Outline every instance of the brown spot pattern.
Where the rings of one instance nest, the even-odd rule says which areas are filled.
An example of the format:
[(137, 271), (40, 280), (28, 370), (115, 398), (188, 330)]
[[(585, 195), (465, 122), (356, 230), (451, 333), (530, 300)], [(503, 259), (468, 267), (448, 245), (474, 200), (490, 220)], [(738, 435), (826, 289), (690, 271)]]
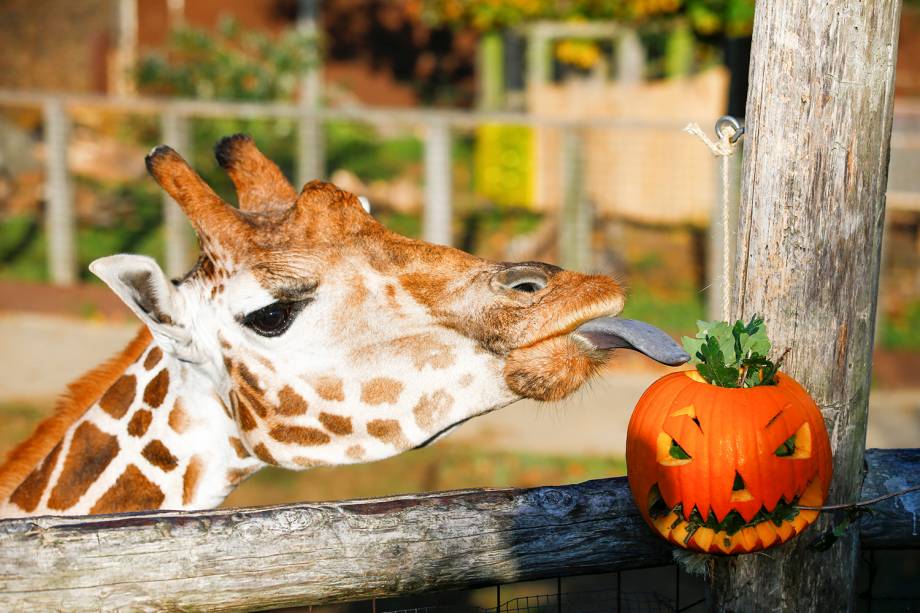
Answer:
[(190, 460), (183, 475), (183, 505), (189, 505), (193, 499), (203, 468), (203, 462), (199, 456), (193, 456)]
[(387, 403), (391, 404), (396, 403), (403, 388), (403, 384), (393, 378), (379, 377), (370, 380), (362, 385), (361, 400), (367, 404), (376, 405)]
[(442, 369), (450, 367), (456, 361), (451, 347), (440, 340), (433, 334), (418, 334), (397, 339), (390, 344), (398, 353), (406, 354), (412, 359), (414, 366), (420, 371), (426, 366), (430, 366), (434, 369)]
[(228, 471), (227, 476), (228, 483), (232, 486), (236, 486), (255, 472), (256, 468), (249, 468), (247, 469), (232, 469)]
[(263, 443), (258, 443), (253, 449), (256, 456), (264, 462), (270, 464), (277, 465), (277, 462), (267, 448)]
[(284, 386), (279, 393), (279, 404), (277, 408), (277, 412), (282, 415), (288, 416), (301, 415), (306, 413), (308, 408), (307, 402), (289, 386)]
[(119, 451), (119, 447), (116, 437), (105, 433), (89, 422), (83, 422), (75, 429), (62, 471), (48, 501), (48, 507), (57, 510), (65, 510), (74, 505), (86, 491), (93, 482), (95, 482)]
[(159, 508), (165, 497), (160, 488), (146, 478), (136, 466), (131, 464), (126, 469), (111, 488), (97, 501), (90, 511), (91, 514), (97, 514), (149, 510)]
[(148, 410), (144, 409), (140, 409), (135, 412), (128, 424), (127, 429), (128, 434), (135, 437), (140, 437), (145, 434), (152, 420), (152, 413)]
[(178, 460), (160, 440), (156, 439), (149, 442), (142, 451), (141, 455), (153, 465), (169, 473), (178, 466)]
[(137, 381), (135, 375), (122, 375), (103, 395), (99, 401), (101, 408), (111, 415), (114, 419), (119, 419), (124, 416), (131, 405), (135, 397)]
[(189, 424), (189, 418), (182, 405), (180, 400), (176, 399), (175, 403), (168, 416), (168, 426), (174, 431), (181, 434), (186, 430)]
[(47, 485), (52, 471), (56, 464), (62, 443), (58, 443), (40, 465), (30, 473), (11, 495), (10, 501), (20, 507), (23, 511), (32, 512), (37, 506)]
[(146, 370), (150, 370), (159, 362), (162, 357), (162, 351), (158, 346), (154, 346), (150, 351), (145, 359), (143, 365)]
[(437, 426), (446, 415), (453, 404), (455, 398), (443, 390), (439, 390), (431, 394), (423, 394), (413, 410), (416, 423), (419, 427), (426, 430), (430, 430)]
[(143, 396), (144, 402), (153, 408), (158, 408), (162, 403), (168, 391), (169, 385), (169, 374), (168, 370), (164, 368), (149, 382), (145, 388)]
[(329, 435), (319, 429), (308, 427), (285, 425), (277, 425), (270, 432), (270, 436), (279, 442), (307, 446), (312, 446), (327, 444), (331, 439)]
[(261, 388), (257, 379), (244, 363), (240, 362), (238, 365), (238, 371), (241, 380), (250, 387), (255, 390), (260, 390)]
[(339, 435), (346, 435), (351, 434), (353, 430), (351, 418), (349, 417), (322, 412), (319, 416), (319, 419), (325, 428), (334, 434)]
[(255, 429), (257, 424), (254, 418), (245, 404), (236, 392), (231, 392), (230, 396), (241, 428), (245, 431), (249, 431)]
[(342, 379), (332, 376), (325, 376), (316, 380), (314, 387), (318, 395), (323, 399), (329, 401), (345, 401)]
[(243, 459), (250, 457), (249, 451), (248, 452), (240, 439), (236, 437), (229, 437), (229, 441), (235, 452), (238, 458)]
[(260, 417), (264, 418), (268, 415), (268, 411), (261, 397), (255, 394), (248, 388), (244, 386), (239, 389), (242, 396), (251, 409)]
[(367, 431), (371, 436), (380, 440), (398, 447), (402, 447), (409, 446), (403, 435), (401, 427), (398, 421), (393, 419), (379, 419), (377, 420), (372, 420), (367, 423)]
[(328, 463), (321, 460), (309, 458), (301, 456), (297, 456), (292, 458), (292, 462), (298, 466), (304, 468), (311, 468), (328, 465)]
[(364, 458), (365, 454), (365, 449), (360, 445), (351, 445), (346, 451), (346, 457), (356, 460), (360, 460)]
[(459, 381), (459, 385), (464, 388), (469, 386), (473, 382), (474, 378), (473, 374), (468, 373), (463, 375)]

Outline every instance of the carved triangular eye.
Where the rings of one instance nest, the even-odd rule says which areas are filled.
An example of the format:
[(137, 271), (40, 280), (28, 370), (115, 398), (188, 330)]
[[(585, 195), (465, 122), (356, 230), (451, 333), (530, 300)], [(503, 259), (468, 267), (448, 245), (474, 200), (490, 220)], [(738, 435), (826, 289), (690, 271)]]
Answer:
[(671, 457), (678, 460), (688, 460), (692, 459), (690, 455), (674, 440), (672, 439), (668, 452)]
[(806, 422), (791, 436), (778, 446), (774, 453), (778, 457), (796, 459), (811, 458), (812, 445), (810, 424)]
[(679, 443), (666, 433), (663, 432), (659, 434), (657, 442), (657, 459), (660, 464), (668, 466), (676, 466), (689, 463), (693, 458), (681, 447)]

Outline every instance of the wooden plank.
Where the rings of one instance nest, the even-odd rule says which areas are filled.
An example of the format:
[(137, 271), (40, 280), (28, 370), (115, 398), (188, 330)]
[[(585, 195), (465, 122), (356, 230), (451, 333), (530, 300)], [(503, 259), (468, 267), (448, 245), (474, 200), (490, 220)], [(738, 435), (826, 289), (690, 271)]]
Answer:
[[(650, 532), (632, 504), (625, 477), (559, 487), (461, 491), (399, 496), (379, 499), (198, 512), (167, 512), (74, 518), (43, 517), (0, 521), (0, 610), (109, 610), (119, 608), (238, 610), (338, 602), (660, 565), (672, 562), (671, 548)], [(880, 451), (869, 452), (866, 490), (875, 496), (892, 488), (892, 475), (916, 483), (920, 450)], [(865, 545), (920, 547), (920, 539), (908, 514), (897, 511), (898, 501), (886, 501), (887, 512), (867, 519)]]
[[(834, 454), (834, 473), (829, 502), (852, 500), (861, 488), (881, 244), (885, 205), (900, 0), (881, 0), (867, 3), (833, 0), (817, 5), (806, 0), (758, 3), (755, 18), (749, 95), (747, 109), (739, 239), (732, 317), (764, 316), (777, 349), (792, 348), (784, 367), (812, 393), (826, 420)], [(846, 611), (852, 608), (859, 541), (851, 536), (823, 555), (808, 551), (800, 539), (768, 555), (717, 560), (713, 567), (711, 601), (714, 610), (759, 611)]]

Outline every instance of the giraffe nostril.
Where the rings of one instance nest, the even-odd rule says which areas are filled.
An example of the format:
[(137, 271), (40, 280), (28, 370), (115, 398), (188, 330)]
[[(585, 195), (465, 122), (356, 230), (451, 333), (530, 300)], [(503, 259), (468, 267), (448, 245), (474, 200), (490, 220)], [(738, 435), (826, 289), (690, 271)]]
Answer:
[(524, 265), (510, 267), (500, 272), (494, 277), (494, 281), (500, 290), (510, 290), (523, 293), (531, 294), (536, 293), (542, 290), (546, 287), (548, 282), (547, 275), (541, 270), (533, 266)]

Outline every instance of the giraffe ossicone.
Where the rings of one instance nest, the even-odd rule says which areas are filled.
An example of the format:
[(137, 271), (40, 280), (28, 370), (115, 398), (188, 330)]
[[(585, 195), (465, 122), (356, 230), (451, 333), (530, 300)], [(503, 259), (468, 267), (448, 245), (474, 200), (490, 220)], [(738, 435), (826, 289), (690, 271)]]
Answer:
[(429, 443), (465, 420), (524, 398), (555, 401), (573, 392), (609, 358), (612, 347), (633, 346), (661, 360), (674, 359), (673, 342), (662, 334), (648, 342), (647, 329), (611, 323), (625, 303), (622, 288), (610, 277), (569, 272), (537, 261), (518, 264), (490, 262), (452, 248), (410, 239), (388, 231), (368, 214), (357, 197), (319, 180), (307, 183), (299, 194), (247, 136), (237, 135), (220, 141), (215, 154), (237, 189), (239, 208), (225, 203), (175, 151), (158, 146), (146, 158), (149, 173), (185, 212), (200, 238), (201, 254), (196, 266), (180, 280), (170, 281), (152, 258), (118, 254), (95, 261), (91, 267), (145, 324), (137, 338), (119, 355), (73, 384), (57, 410), (0, 468), (0, 516), (103, 513), (155, 509), (196, 509), (214, 507), (241, 481), (268, 463), (294, 469), (377, 460)]

